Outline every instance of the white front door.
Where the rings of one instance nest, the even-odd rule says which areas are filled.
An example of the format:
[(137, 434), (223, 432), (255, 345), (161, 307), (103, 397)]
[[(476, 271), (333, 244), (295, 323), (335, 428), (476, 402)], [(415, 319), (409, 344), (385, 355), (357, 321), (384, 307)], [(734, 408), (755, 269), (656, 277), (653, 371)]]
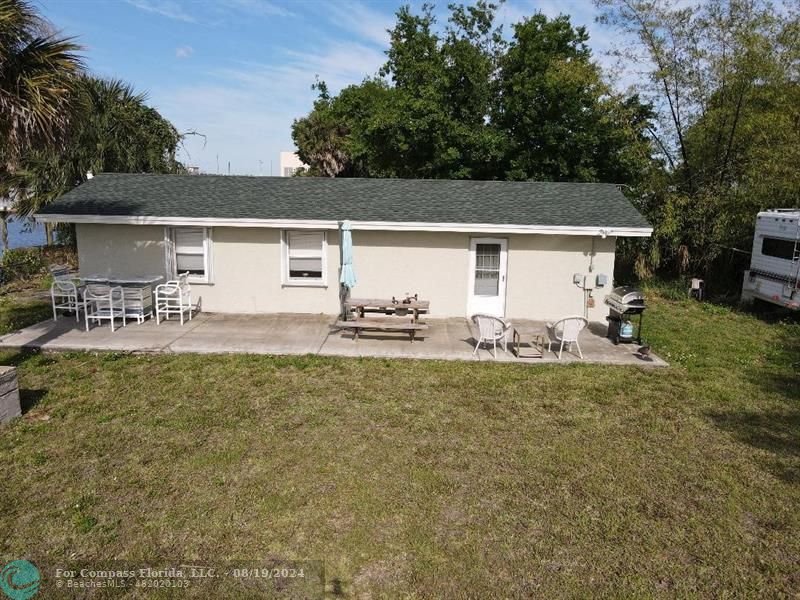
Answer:
[(505, 316), (506, 284), (507, 256), (507, 240), (496, 238), (472, 238), (470, 245), (470, 270), (468, 304), (468, 316), (479, 313), (501, 317)]

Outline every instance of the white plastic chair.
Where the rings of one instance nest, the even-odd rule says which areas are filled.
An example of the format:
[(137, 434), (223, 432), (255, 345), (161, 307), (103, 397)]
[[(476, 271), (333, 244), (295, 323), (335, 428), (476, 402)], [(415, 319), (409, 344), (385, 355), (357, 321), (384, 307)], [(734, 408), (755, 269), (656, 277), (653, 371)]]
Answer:
[(578, 337), (580, 333), (588, 324), (588, 320), (581, 316), (570, 316), (559, 320), (553, 324), (546, 325), (550, 339), (550, 345), (554, 341), (560, 344), (558, 356), (559, 360), (561, 359), (564, 346), (566, 343), (568, 351), (571, 351), (571, 347), (574, 342), (578, 351), (578, 355), (582, 360), (583, 356), (578, 341)]
[(60, 277), (56, 277), (51, 285), (51, 299), (53, 311), (53, 320), (56, 321), (58, 311), (69, 312), (74, 312), (76, 322), (79, 322), (80, 306), (77, 287), (74, 282), (69, 279)]
[(188, 273), (184, 273), (179, 275), (177, 280), (171, 280), (157, 286), (155, 290), (156, 312), (157, 325), (159, 324), (162, 317), (169, 320), (170, 315), (178, 315), (182, 326), (184, 323), (184, 314), (188, 312), (188, 321), (192, 319), (191, 291), (188, 281)]
[(497, 317), (491, 315), (481, 314), (474, 314), (471, 319), (478, 329), (478, 340), (472, 355), (476, 354), (481, 344), (487, 344), (491, 343), (493, 346), (493, 355), (496, 360), (497, 357), (497, 345), (498, 341), (502, 342), (503, 351), (507, 353), (507, 349), (508, 335), (512, 327), (511, 323)]
[(89, 321), (94, 320), (98, 321), (109, 320), (111, 324), (111, 331), (115, 331), (114, 319), (121, 318), (124, 327), (126, 323), (125, 303), (123, 289), (119, 286), (112, 286), (101, 284), (88, 284), (84, 291), (84, 307), (86, 331), (89, 331)]

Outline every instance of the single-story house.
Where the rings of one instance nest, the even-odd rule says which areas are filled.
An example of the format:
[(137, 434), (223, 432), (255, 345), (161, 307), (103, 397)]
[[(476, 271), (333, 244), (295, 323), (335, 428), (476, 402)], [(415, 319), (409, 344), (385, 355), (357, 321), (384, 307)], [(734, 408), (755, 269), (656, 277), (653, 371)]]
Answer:
[(467, 316), (481, 311), (511, 318), (552, 319), (579, 313), (601, 322), (608, 313), (602, 298), (612, 289), (616, 238), (650, 236), (652, 228), (614, 184), (580, 183), (170, 175), (146, 174), (100, 174), (61, 197), (36, 215), (40, 221), (75, 223), (80, 274), (126, 276), (161, 274), (169, 278), (188, 271), (194, 299), (201, 299), (203, 311), (235, 313), (340, 313), (340, 226), (345, 219), (352, 225), (353, 263), (358, 281), (352, 296), (378, 298), (415, 294), (431, 303), (431, 317)]

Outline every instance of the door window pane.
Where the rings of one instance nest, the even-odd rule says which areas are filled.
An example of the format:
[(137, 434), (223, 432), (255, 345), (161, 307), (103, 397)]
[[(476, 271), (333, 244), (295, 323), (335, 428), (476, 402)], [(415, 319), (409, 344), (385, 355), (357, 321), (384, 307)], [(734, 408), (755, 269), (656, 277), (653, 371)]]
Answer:
[(496, 244), (477, 244), (476, 251), (476, 268), (483, 269), (483, 268), (499, 270), (500, 264), (500, 245)]
[(476, 260), (474, 294), (482, 296), (499, 296), (500, 271), (500, 260), (501, 248), (499, 244), (476, 244)]

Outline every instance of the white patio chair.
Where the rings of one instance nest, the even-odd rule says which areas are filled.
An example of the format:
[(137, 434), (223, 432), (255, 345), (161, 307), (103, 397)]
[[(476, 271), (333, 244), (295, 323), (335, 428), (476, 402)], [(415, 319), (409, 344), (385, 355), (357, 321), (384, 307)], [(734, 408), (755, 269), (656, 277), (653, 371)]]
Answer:
[(111, 331), (115, 331), (114, 319), (121, 318), (123, 326), (126, 325), (125, 302), (123, 290), (120, 286), (112, 286), (101, 284), (88, 284), (84, 291), (84, 307), (86, 330), (89, 331), (89, 321), (94, 320), (98, 321), (109, 320), (111, 324)]
[(170, 315), (178, 315), (182, 326), (184, 323), (184, 314), (188, 314), (188, 320), (192, 319), (191, 291), (188, 281), (188, 273), (184, 273), (179, 275), (177, 280), (171, 280), (157, 286), (155, 290), (156, 312), (157, 324), (160, 324), (160, 318), (169, 319)]
[(481, 344), (493, 344), (493, 355), (496, 360), (497, 356), (497, 343), (501, 340), (503, 351), (507, 353), (507, 349), (508, 335), (512, 328), (512, 324), (492, 315), (480, 314), (474, 314), (471, 319), (478, 329), (478, 340), (472, 355), (476, 354)]
[(553, 324), (548, 323), (546, 326), (550, 340), (550, 346), (552, 346), (552, 342), (560, 343), (558, 358), (561, 359), (565, 343), (569, 352), (573, 343), (577, 346), (578, 356), (582, 359), (582, 353), (578, 341), (578, 337), (580, 333), (588, 324), (588, 320), (581, 316), (570, 316), (559, 320)]
[(53, 311), (53, 320), (56, 321), (58, 311), (69, 312), (74, 312), (76, 322), (79, 322), (79, 317), (81, 305), (79, 301), (78, 289), (74, 282), (68, 279), (56, 277), (51, 285), (51, 299)]

